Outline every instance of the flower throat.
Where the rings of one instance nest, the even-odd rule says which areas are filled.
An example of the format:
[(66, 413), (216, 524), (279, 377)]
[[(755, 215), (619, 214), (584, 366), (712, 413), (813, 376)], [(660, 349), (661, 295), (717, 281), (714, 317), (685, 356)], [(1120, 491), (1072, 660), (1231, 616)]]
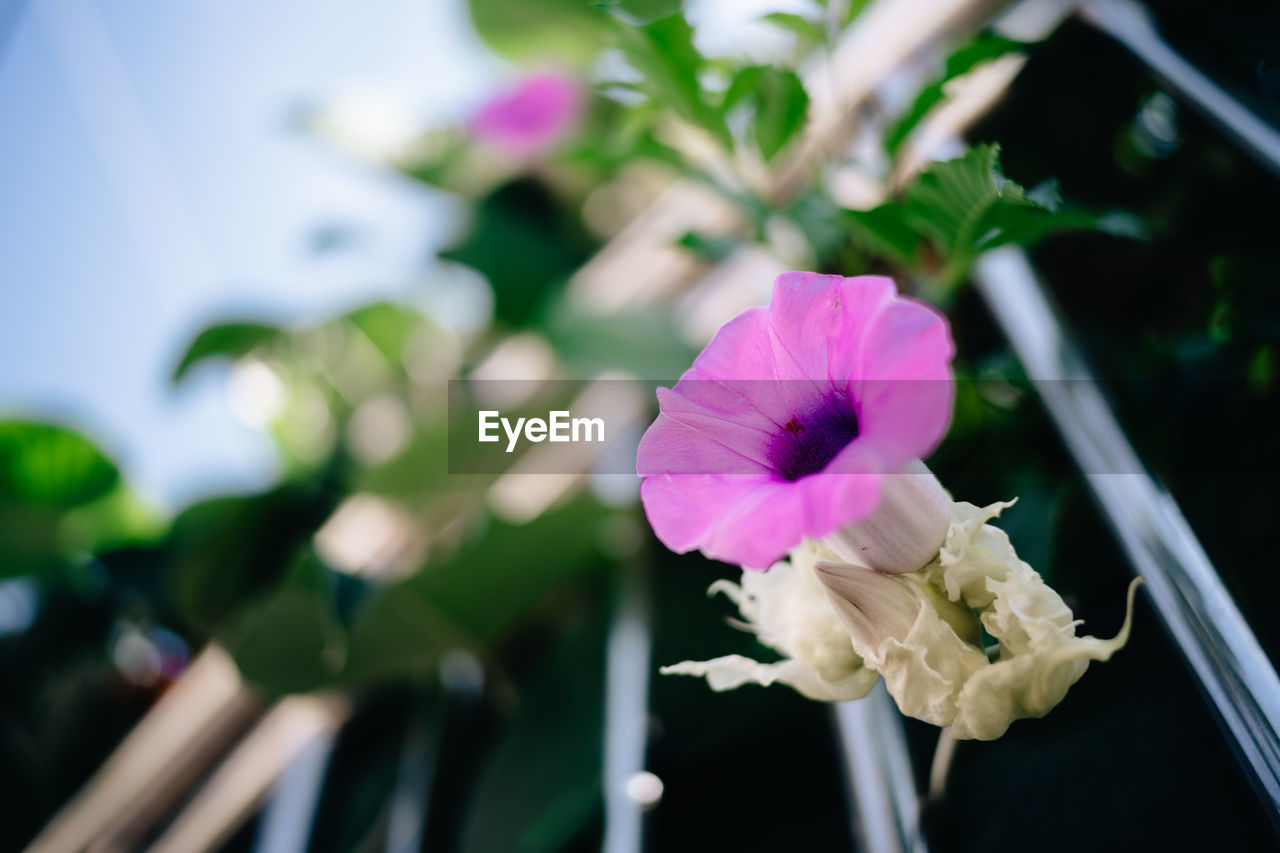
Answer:
[(767, 454), (770, 466), (784, 479), (792, 482), (820, 471), (843, 449), (859, 435), (857, 416), (845, 401), (828, 399), (824, 404), (804, 414), (792, 416), (783, 426), (782, 432), (772, 441)]

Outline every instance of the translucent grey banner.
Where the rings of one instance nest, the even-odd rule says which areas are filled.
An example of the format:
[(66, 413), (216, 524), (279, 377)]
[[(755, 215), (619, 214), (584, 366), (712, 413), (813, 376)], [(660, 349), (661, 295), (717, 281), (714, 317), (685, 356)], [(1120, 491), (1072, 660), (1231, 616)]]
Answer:
[[(665, 396), (662, 432), (646, 444), (646, 459), (668, 473), (736, 476), (770, 471), (785, 480), (843, 468), (848, 473), (862, 470), (856, 463), (828, 465), (849, 446), (858, 445), (874, 455), (880, 447), (910, 446), (946, 429), (933, 457), (937, 463), (969, 475), (997, 477), (1030, 473), (1068, 475), (1077, 472), (1044, 412), (1039, 393), (1075, 396), (1086, 380), (1060, 380), (1038, 384), (1003, 379), (907, 380), (695, 380), (676, 387), (676, 380), (601, 379), (591, 380), (453, 380), (448, 385), (448, 472), (455, 475), (542, 474), (635, 474), (639, 440), (659, 415), (658, 394)], [(1191, 387), (1152, 380), (1119, 380), (1102, 388), (1155, 475), (1273, 476), (1280, 472), (1280, 430), (1257, 430), (1258, 418), (1274, 423), (1278, 402), (1258, 397), (1246, 382), (1203, 380)], [(1239, 421), (1238, 440), (1225, 447), (1219, 438)], [(1137, 470), (1085, 471), (1089, 474), (1135, 474)]]

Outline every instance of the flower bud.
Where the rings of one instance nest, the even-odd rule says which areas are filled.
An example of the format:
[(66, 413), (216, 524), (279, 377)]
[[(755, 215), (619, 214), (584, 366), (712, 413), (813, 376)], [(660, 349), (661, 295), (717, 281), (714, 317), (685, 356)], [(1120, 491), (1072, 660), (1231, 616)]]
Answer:
[(852, 639), (855, 651), (865, 657), (874, 657), (884, 639), (902, 640), (907, 636), (921, 609), (922, 599), (907, 582), (857, 565), (828, 561), (820, 561), (815, 564), (815, 571), (825, 588), (839, 620)]
[(879, 506), (868, 518), (840, 527), (824, 539), (828, 546), (845, 561), (884, 573), (895, 574), (919, 570), (937, 556), (948, 530), (950, 499), (938, 480), (921, 460), (914, 460), (899, 473), (883, 477)]

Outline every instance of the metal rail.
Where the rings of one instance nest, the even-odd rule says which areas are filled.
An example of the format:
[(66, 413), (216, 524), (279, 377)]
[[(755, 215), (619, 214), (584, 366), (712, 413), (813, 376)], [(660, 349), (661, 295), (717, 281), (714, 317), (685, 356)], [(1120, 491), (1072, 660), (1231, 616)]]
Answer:
[(869, 695), (857, 701), (837, 703), (834, 709), (843, 752), (846, 775), (852, 802), (852, 833), (860, 849), (877, 853), (927, 853), (927, 846), (920, 828), (920, 802), (908, 752), (901, 714), (881, 682)]
[(1023, 250), (1006, 246), (980, 257), (974, 273), (976, 284), (1019, 357), (1133, 567), (1145, 581), (1152, 604), (1204, 690), (1275, 825), (1280, 830), (1280, 680), (1171, 495), (1146, 472), (1111, 411), (1085, 359), (1069, 337), (1050, 304)]
[(624, 567), (617, 611), (610, 626), (607, 644), (604, 744), (604, 779), (605, 831), (602, 847), (603, 853), (639, 853), (643, 848), (643, 812), (661, 798), (661, 781), (644, 770), (648, 743), (648, 698), (652, 635), (648, 579), (642, 567), (633, 563)]

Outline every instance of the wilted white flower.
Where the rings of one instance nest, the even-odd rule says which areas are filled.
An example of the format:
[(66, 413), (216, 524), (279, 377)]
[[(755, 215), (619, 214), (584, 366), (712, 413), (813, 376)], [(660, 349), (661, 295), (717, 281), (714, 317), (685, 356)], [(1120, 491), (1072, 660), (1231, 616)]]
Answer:
[[(1011, 504), (999, 503), (983, 509), (967, 503), (953, 503), (943, 546), (922, 570), (890, 575), (840, 560), (825, 544), (807, 542), (767, 572), (744, 571), (741, 587), (722, 580), (711, 588), (728, 594), (759, 639), (786, 657), (769, 665), (736, 655), (664, 668), (664, 673), (704, 676), (714, 690), (727, 690), (749, 683), (787, 683), (810, 698), (830, 700), (858, 699), (869, 691), (879, 674), (904, 714), (944, 727), (957, 739), (995, 739), (1016, 719), (1042, 716), (1058, 704), (1092, 660), (1106, 660), (1127, 641), (1137, 580), (1129, 589), (1127, 617), (1120, 632), (1111, 640), (1075, 636), (1079, 622), (1058, 595), (1015, 552), (1004, 532), (986, 523)], [(989, 653), (981, 648), (979, 624), (999, 642)]]
[(999, 503), (983, 508), (964, 502), (952, 506), (952, 524), (938, 560), (924, 570), (934, 584), (947, 591), (949, 599), (978, 611), (985, 630), (999, 642), (995, 661), (973, 672), (956, 698), (956, 713), (949, 730), (955, 738), (989, 740), (1001, 736), (1013, 720), (1043, 716), (1064, 698), (1068, 689), (1084, 674), (1090, 661), (1105, 661), (1128, 642), (1138, 578), (1129, 585), (1125, 621), (1116, 636), (1109, 640), (1076, 635), (1077, 620), (1058, 594), (1026, 563), (1019, 560), (1005, 532), (987, 523), (1012, 503)]
[(784, 658), (776, 663), (761, 663), (740, 655), (730, 655), (703, 662), (687, 661), (661, 669), (663, 673), (705, 677), (713, 690), (722, 691), (753, 683), (767, 686), (776, 682), (786, 684), (809, 698), (826, 701), (857, 700), (868, 693), (878, 678), (877, 673), (863, 664), (813, 568), (816, 562), (836, 556), (818, 543), (806, 542), (792, 553), (790, 562), (780, 562), (767, 572), (744, 571), (741, 586), (723, 579), (710, 586), (709, 593), (722, 592), (737, 605), (746, 629), (753, 631), (761, 642), (779, 652)]

